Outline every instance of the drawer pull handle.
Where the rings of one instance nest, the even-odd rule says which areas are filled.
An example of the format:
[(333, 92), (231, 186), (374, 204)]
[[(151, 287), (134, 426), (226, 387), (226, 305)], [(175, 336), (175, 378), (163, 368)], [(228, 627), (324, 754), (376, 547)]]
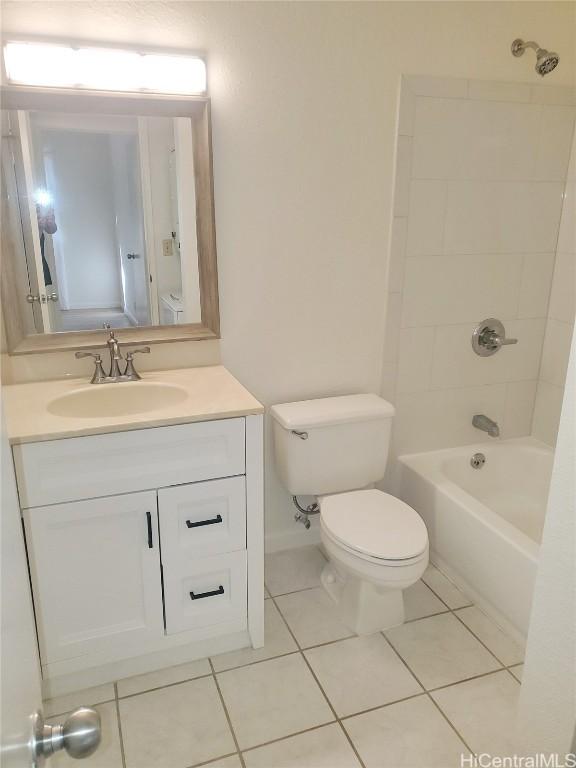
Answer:
[(197, 594), (191, 591), (190, 594), (190, 598), (193, 600), (201, 599), (205, 598), (224, 594), (224, 588), (221, 584), (218, 589)]
[(191, 520), (186, 520), (186, 524), (189, 529), (204, 526), (211, 525), (223, 522), (223, 517), (219, 514), (214, 518), (195, 522), (189, 521)]
[(152, 520), (152, 516), (150, 511), (146, 511), (147, 522), (148, 542), (148, 546), (151, 550), (153, 547), (153, 543)]

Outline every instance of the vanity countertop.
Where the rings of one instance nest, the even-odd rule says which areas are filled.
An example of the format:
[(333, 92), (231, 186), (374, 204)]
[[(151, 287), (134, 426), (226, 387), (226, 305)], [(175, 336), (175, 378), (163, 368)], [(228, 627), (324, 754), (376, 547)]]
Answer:
[(8, 385), (2, 388), (5, 420), (10, 444), (17, 444), (146, 428), (250, 415), (264, 413), (264, 408), (222, 365), (141, 373), (143, 383), (166, 385), (184, 390), (181, 401), (141, 412), (102, 416), (58, 415), (49, 410), (54, 400), (87, 390), (106, 389), (106, 396), (113, 397), (114, 389), (137, 388), (141, 382), (93, 385), (86, 379), (68, 379)]

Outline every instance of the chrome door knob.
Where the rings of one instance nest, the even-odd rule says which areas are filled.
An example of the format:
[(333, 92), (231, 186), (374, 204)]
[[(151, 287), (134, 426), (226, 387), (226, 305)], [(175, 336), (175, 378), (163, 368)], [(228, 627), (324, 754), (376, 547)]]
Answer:
[(96, 751), (101, 741), (101, 724), (100, 715), (94, 709), (82, 707), (73, 712), (63, 724), (53, 725), (47, 725), (41, 712), (35, 713), (33, 745), (35, 756), (35, 768), (42, 768), (46, 759), (58, 751), (64, 749), (72, 759), (82, 759), (88, 757)]

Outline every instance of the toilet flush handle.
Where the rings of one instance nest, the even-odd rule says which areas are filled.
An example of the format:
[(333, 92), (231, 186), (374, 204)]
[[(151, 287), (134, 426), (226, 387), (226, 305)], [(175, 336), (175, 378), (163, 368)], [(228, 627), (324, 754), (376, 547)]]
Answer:
[(307, 440), (308, 438), (308, 433), (304, 431), (291, 430), (291, 434), (293, 434), (297, 436), (301, 439), (303, 440)]

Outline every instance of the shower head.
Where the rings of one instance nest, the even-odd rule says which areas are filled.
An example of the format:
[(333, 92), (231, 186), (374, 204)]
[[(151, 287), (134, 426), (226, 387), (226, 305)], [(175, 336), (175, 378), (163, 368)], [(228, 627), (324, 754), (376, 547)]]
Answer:
[(544, 76), (556, 68), (559, 62), (559, 57), (557, 53), (551, 52), (540, 47), (536, 42), (532, 41), (525, 42), (521, 39), (517, 39), (513, 41), (511, 48), (512, 54), (516, 57), (522, 56), (527, 48), (532, 48), (536, 53), (536, 62), (535, 69), (538, 74)]

